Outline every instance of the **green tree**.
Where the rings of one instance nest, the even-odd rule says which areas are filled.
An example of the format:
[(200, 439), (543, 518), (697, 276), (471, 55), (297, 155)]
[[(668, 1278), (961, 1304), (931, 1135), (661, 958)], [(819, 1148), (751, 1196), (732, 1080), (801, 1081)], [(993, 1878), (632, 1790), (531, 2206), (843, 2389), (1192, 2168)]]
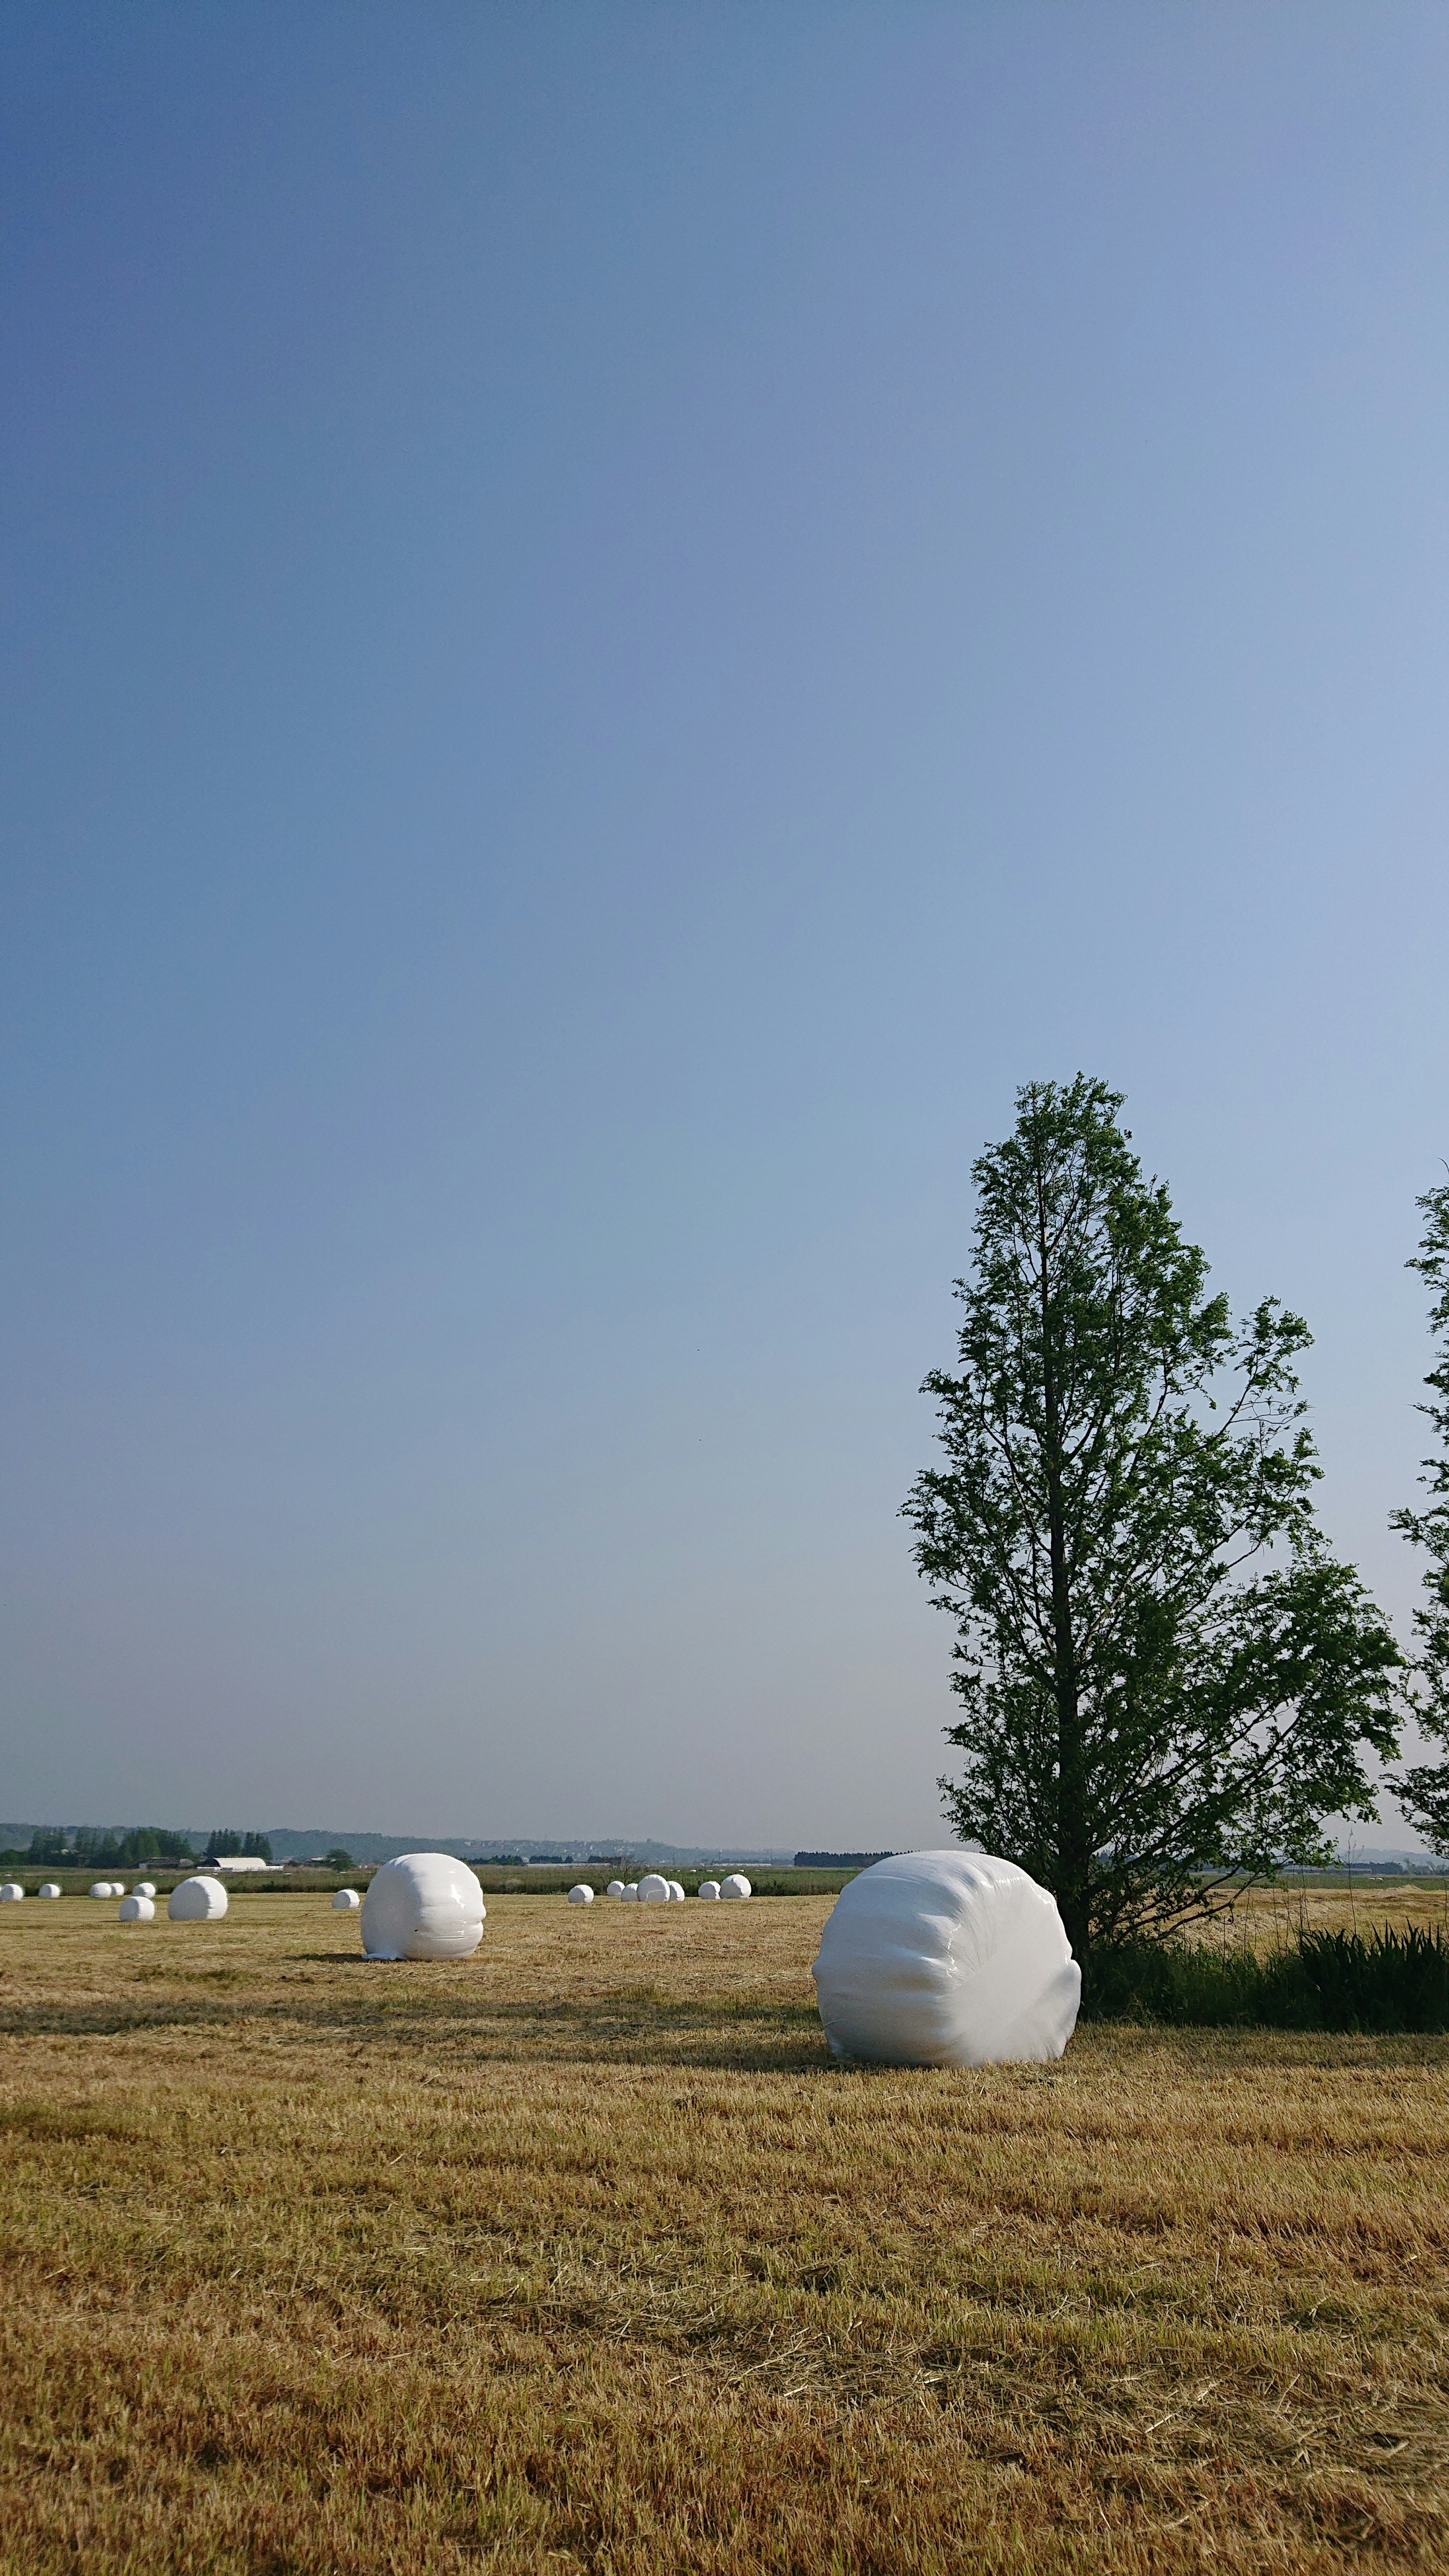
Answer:
[[(1417, 1201), (1426, 1221), (1420, 1248), (1407, 1265), (1419, 1273), (1431, 1290), (1430, 1323), (1435, 1342), (1435, 1364), (1424, 1380), (1433, 1400), (1418, 1407), (1438, 1434), (1439, 1453), (1423, 1460), (1420, 1481), (1431, 1497), (1425, 1510), (1402, 1509), (1393, 1515), (1393, 1525), (1427, 1553), (1423, 1600), (1415, 1612), (1415, 1713), (1427, 1735), (1449, 1744), (1449, 1185), (1441, 1185)], [(1449, 1854), (1449, 1764), (1415, 1766), (1389, 1783), (1405, 1812), (1435, 1851)]]
[(953, 1683), (962, 1714), (946, 1734), (967, 1758), (960, 1778), (940, 1782), (956, 1830), (1024, 1866), (1054, 1893), (1079, 1961), (1113, 1938), (1162, 1932), (1205, 1904), (1224, 1878), (1327, 1857), (1322, 1818), (1376, 1814), (1364, 1752), (1394, 1753), (1399, 1648), (1352, 1570), (1330, 1558), (1311, 1509), (1318, 1469), (1293, 1366), (1310, 1334), (1272, 1298), (1235, 1326), (1223, 1295), (1208, 1296), (1206, 1257), (1183, 1239), (1164, 1186), (1147, 1180), (1117, 1115), (1123, 1096), (1080, 1074), (1071, 1084), (1023, 1087), (1013, 1134), (977, 1160), (973, 1276), (955, 1284), (963, 1309), (956, 1373), (932, 1372), (945, 1463), (920, 1475), (906, 1504), (919, 1569), (957, 1625)]

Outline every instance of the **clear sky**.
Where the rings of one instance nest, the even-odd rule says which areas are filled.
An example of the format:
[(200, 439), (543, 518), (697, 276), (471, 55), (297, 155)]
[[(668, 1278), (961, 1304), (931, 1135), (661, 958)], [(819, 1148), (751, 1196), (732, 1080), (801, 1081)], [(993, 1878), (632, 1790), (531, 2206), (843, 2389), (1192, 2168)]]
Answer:
[(1419, 1573), (1385, 1523), (1414, 1491), (1425, 1296), (1403, 1265), (1449, 1144), (1444, 961), (1449, 892), (1449, 13), (1438, 6), (840, 6), (76, 6), (44, 0), (3, 17), (4, 902), (0, 917), (4, 1363), (1, 1807), (8, 1817), (574, 1831), (872, 1846), (937, 1839), (950, 1636), (914, 1576), (898, 1505), (932, 1441), (921, 1375), (949, 1355), (975, 1151), (1009, 1124), (1017, 1082), (1089, 1069), (1127, 1091), (1136, 1140), (1235, 1301), (1272, 1289), (1305, 1312), (1328, 1529), (1404, 1620)]

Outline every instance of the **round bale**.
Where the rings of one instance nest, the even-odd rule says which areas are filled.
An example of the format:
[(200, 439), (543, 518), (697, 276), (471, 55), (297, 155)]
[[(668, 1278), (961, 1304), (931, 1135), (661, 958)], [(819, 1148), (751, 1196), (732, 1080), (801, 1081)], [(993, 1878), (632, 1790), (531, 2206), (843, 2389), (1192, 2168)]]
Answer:
[(23, 1886), (19, 1882), (9, 1881), (0, 1886), (0, 1901), (14, 1902), (23, 1901), (24, 1893)]
[(719, 1891), (721, 1899), (749, 1899), (752, 1894), (751, 1882), (742, 1872), (730, 1873), (721, 1883)]
[(590, 1884), (580, 1882), (568, 1890), (568, 1902), (573, 1905), (590, 1905), (594, 1900), (594, 1890)]
[(720, 1883), (713, 1879), (706, 1879), (701, 1882), (697, 1892), (700, 1899), (707, 1900), (719, 1900), (721, 1893)]
[(451, 1856), (439, 1853), (413, 1853), (389, 1861), (374, 1875), (360, 1910), (364, 1953), (377, 1959), (445, 1960), (469, 1957), (481, 1941), (486, 1911), (479, 1882), (473, 1871)]
[(637, 1892), (639, 1903), (656, 1903), (667, 1902), (669, 1897), (668, 1881), (658, 1873), (650, 1872), (641, 1877)]
[(982, 1854), (948, 1850), (903, 1854), (881, 1861), (848, 1882), (826, 1923), (812, 1973), (829, 2046), (835, 2055), (900, 2065), (971, 2066), (1002, 2062), (1039, 2062), (1060, 2057), (1076, 2022), (1082, 1981), (1053, 1898), (1016, 1864)]
[(216, 1920), (225, 1916), (228, 1906), (227, 1891), (220, 1879), (206, 1874), (196, 1874), (180, 1882), (172, 1892), (167, 1907), (169, 1919), (179, 1921)]
[(361, 1899), (356, 1889), (344, 1888), (337, 1891), (332, 1898), (332, 1911), (357, 1911), (361, 1904)]
[(121, 1901), (118, 1911), (118, 1919), (122, 1922), (152, 1921), (155, 1917), (156, 1907), (152, 1898), (141, 1893), (139, 1889)]
[(605, 1893), (611, 1898), (617, 1900), (623, 1897), (625, 1893), (624, 1882), (614, 1879), (609, 1882)]
[(62, 1892), (58, 1883), (52, 1882), (44, 1882), (38, 1889), (38, 1898), (52, 1900), (59, 1899)]

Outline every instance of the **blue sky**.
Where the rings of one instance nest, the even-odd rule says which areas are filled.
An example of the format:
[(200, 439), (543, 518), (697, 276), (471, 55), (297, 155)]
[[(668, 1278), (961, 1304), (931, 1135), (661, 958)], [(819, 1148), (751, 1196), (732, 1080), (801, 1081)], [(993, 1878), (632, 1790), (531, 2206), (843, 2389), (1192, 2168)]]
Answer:
[(6, 12), (3, 67), (4, 938), (0, 945), (4, 1184), (3, 1782), (7, 1814), (607, 1832), (876, 1845), (935, 1839), (950, 1638), (913, 1574), (897, 1506), (931, 1442), (921, 1375), (949, 1354), (974, 1152), (1007, 1126), (1018, 1081), (1090, 1069), (1127, 1091), (1134, 1134), (1235, 1301), (1273, 1289), (1306, 1313), (1327, 1526), (1402, 1620), (1419, 1573), (1385, 1523), (1414, 1487), (1425, 1301), (1403, 1265), (1449, 1142), (1444, 995), (1449, 639), (1449, 17), (1404, 7), (54, 7)]

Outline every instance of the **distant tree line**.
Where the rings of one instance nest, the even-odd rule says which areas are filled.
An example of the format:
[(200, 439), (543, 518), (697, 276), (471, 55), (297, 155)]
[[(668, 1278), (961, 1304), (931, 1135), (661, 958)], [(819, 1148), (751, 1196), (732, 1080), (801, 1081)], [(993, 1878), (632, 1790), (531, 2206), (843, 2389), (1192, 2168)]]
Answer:
[(271, 1841), (265, 1834), (250, 1832), (243, 1834), (233, 1829), (220, 1828), (213, 1830), (206, 1844), (205, 1857), (212, 1861), (223, 1856), (258, 1858), (270, 1864), (273, 1858)]
[[(1377, 1820), (1375, 1769), (1396, 1759), (1404, 1718), (1449, 1744), (1449, 1186), (1422, 1198), (1424, 1238), (1411, 1263), (1430, 1285), (1436, 1354), (1425, 1411), (1439, 1444), (1423, 1467), (1429, 1502), (1394, 1523), (1429, 1559), (1414, 1653), (1407, 1657), (1353, 1568), (1333, 1556), (1312, 1505), (1320, 1471), (1296, 1371), (1309, 1328), (1271, 1296), (1235, 1321), (1225, 1296), (1208, 1292), (1206, 1255), (1184, 1239), (1164, 1186), (1145, 1178), (1113, 1090), (1084, 1076), (1022, 1088), (1012, 1135), (977, 1158), (972, 1272), (954, 1284), (963, 1311), (955, 1369), (932, 1371), (943, 1459), (920, 1475), (905, 1505), (919, 1570), (954, 1623), (957, 1721), (945, 1731), (965, 1765), (939, 1786), (958, 1834), (1022, 1865), (1053, 1893), (1088, 1978), (1095, 1949), (1166, 1934), (1224, 1886), (1332, 1858), (1325, 1819)], [(1434, 1849), (1449, 1852), (1449, 1761), (1387, 1781)]]
[(798, 1868), (864, 1868), (894, 1855), (887, 1851), (864, 1852), (798, 1851), (794, 1856), (794, 1866)]

